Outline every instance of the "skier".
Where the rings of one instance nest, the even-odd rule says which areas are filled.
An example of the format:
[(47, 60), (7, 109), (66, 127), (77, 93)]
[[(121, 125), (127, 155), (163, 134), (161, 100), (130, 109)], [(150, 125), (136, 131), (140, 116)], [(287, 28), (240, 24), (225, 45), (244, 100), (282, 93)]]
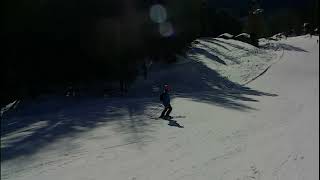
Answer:
[(72, 84), (70, 84), (67, 88), (66, 92), (65, 93), (66, 96), (75, 96), (75, 90)]
[(169, 95), (170, 87), (167, 85), (164, 86), (164, 91), (160, 96), (160, 101), (161, 99), (163, 106), (164, 104), (164, 110), (162, 112), (160, 117), (158, 118), (167, 119), (172, 119), (172, 116), (171, 118), (170, 114), (172, 110), (172, 108), (170, 102), (170, 97)]

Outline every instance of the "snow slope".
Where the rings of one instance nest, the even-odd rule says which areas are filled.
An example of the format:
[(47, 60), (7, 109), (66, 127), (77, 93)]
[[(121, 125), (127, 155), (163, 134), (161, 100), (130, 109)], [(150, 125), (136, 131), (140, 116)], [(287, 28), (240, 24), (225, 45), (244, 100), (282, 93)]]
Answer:
[(177, 63), (169, 65), (157, 64), (152, 67), (147, 81), (141, 79), (136, 82), (131, 89), (131, 94), (141, 94), (141, 90), (144, 96), (149, 93), (152, 96), (158, 96), (160, 90), (164, 83), (167, 83), (173, 86), (176, 94), (193, 94), (194, 92), (211, 91), (214, 86), (218, 88), (228, 88), (239, 85), (248, 83), (259, 75), (272, 64), (278, 61), (283, 54), (283, 48), (274, 46), (272, 42), (267, 44), (261, 42), (262, 48), (257, 48), (249, 44), (234, 40), (228, 40), (220, 38), (203, 38), (197, 40), (192, 43), (192, 47), (184, 57), (179, 56), (179, 60)]
[[(8, 117), (1, 122), (1, 179), (34, 180), (49, 180), (53, 179), (70, 180), (102, 180), (106, 179), (115, 180), (177, 179), (222, 180), (298, 180), (303, 179), (314, 180), (319, 178), (319, 120), (319, 60), (319, 46), (316, 42), (317, 37), (310, 39), (303, 36), (264, 44), (265, 51), (241, 56), (241, 51), (227, 51), (230, 58), (218, 57), (234, 69), (231, 73), (215, 62), (210, 62), (210, 58), (204, 58), (201, 53), (192, 55), (196, 58), (182, 60), (175, 66), (155, 67), (147, 81), (140, 80), (133, 86), (132, 94), (125, 98), (96, 98), (76, 99), (60, 98), (53, 102), (39, 102), (18, 111), (16, 115)], [(149, 118), (159, 114), (161, 108), (158, 103), (158, 88), (163, 83), (169, 83), (173, 88), (173, 115), (185, 116), (185, 118), (176, 118), (176, 124)], [(253, 59), (263, 66), (271, 66), (264, 74), (245, 86), (240, 85), (260, 74), (265, 70), (249, 72), (250, 78), (237, 78), (234, 72), (245, 77), (246, 71), (241, 70), (247, 66), (237, 64), (241, 59)], [(231, 80), (224, 77), (229, 72)], [(177, 124), (185, 127), (178, 129)], [(280, 59), (279, 53), (283, 53)], [(215, 45), (206, 44), (211, 47)]]

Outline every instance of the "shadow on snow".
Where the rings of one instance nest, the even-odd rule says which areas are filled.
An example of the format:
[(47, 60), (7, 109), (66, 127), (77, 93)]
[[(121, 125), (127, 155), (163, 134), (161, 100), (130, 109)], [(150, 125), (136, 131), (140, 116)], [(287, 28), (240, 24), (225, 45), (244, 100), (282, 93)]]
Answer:
[[(116, 127), (113, 131), (130, 134), (130, 138), (126, 139), (129, 143), (139, 141), (148, 136), (148, 132), (155, 131), (157, 126), (153, 126), (161, 121), (152, 120), (146, 116), (147, 109), (151, 107), (156, 107), (153, 114), (157, 115), (161, 110), (159, 106), (159, 90), (163, 84), (168, 83), (173, 88), (172, 95), (173, 98), (186, 98), (196, 102), (201, 102), (240, 111), (251, 111), (256, 109), (244, 104), (245, 101), (258, 102), (252, 96), (275, 96), (277, 95), (254, 90), (240, 85), (230, 81), (200, 62), (188, 59), (183, 63), (169, 65), (165, 65), (166, 69), (157, 73), (151, 72), (149, 78), (150, 80), (137, 82), (136, 86), (132, 88), (127, 98), (78, 98), (58, 97), (31, 103), (22, 104), (16, 113), (6, 117), (1, 122), (1, 162), (21, 156), (29, 155), (33, 154), (50, 143), (65, 137), (76, 137), (78, 133), (85, 132), (100, 126), (105, 126), (112, 125)], [(9, 140), (7, 139), (12, 134), (19, 135), (22, 137)], [(173, 122), (169, 122), (169, 126), (184, 127)], [(158, 91), (153, 91), (154, 87), (158, 87)]]
[(276, 42), (277, 43), (268, 43), (260, 47), (264, 49), (277, 50), (282, 50), (291, 51), (304, 52), (308, 52), (307, 50), (301, 49), (303, 48), (293, 46), (288, 44)]

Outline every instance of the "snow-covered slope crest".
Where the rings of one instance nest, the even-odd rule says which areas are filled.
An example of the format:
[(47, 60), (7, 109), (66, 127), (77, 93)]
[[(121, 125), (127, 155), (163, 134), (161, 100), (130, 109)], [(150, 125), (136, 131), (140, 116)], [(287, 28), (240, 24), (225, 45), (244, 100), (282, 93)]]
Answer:
[(201, 62), (205, 64), (210, 68), (214, 69), (222, 76), (227, 78), (232, 81), (236, 83), (243, 84), (249, 81), (255, 77), (267, 68), (272, 62), (277, 60), (277, 55), (276, 51), (272, 51), (255, 47), (249, 44), (240, 41), (234, 40), (228, 40), (220, 38), (209, 38), (207, 39), (201, 39), (197, 41), (200, 43), (194, 44), (193, 48), (189, 54), (188, 53), (189, 57)]

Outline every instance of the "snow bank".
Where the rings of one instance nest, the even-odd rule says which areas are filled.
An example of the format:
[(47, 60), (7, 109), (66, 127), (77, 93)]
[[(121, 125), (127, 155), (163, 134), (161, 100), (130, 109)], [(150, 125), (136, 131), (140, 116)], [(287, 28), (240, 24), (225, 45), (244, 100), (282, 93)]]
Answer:
[(287, 38), (286, 37), (283, 33), (279, 33), (274, 35), (270, 38), (278, 40), (283, 39)]
[(232, 39), (234, 36), (228, 33), (224, 33), (220, 35), (219, 34), (218, 38), (228, 39)]
[(239, 41), (245, 42), (246, 43), (250, 43), (251, 42), (250, 37), (250, 35), (246, 33), (242, 33), (240, 34), (234, 37), (236, 38), (233, 38)]
[(235, 37), (237, 38), (241, 37), (250, 38), (250, 35), (246, 33), (242, 33), (238, 35)]
[(16, 108), (16, 107), (19, 103), (21, 101), (18, 100), (16, 100), (8, 104), (0, 109), (0, 117), (2, 117), (4, 113), (5, 113), (11, 110)]

